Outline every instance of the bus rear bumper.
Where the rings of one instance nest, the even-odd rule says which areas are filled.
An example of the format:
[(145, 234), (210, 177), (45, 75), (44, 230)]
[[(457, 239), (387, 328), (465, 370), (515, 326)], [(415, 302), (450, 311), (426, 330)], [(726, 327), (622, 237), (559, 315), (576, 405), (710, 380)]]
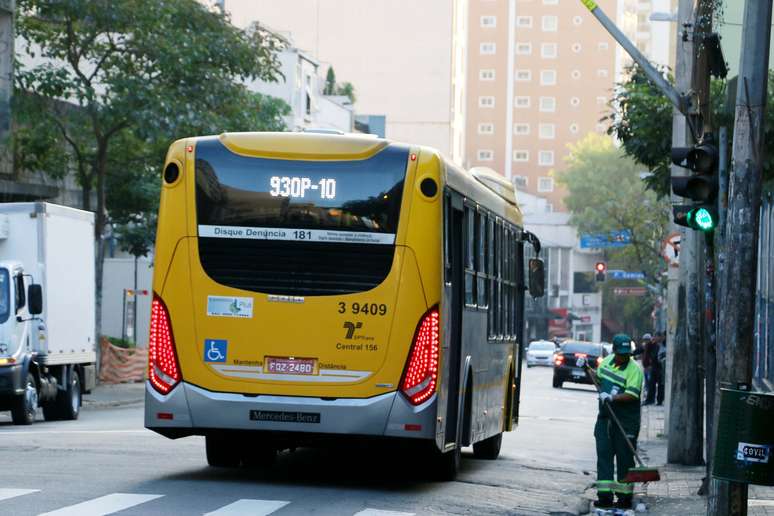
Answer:
[(160, 395), (146, 380), (145, 413), (145, 427), (171, 437), (202, 434), (210, 430), (251, 430), (275, 432), (357, 435), (375, 437), (392, 437), (422, 439), (435, 439), (436, 396), (416, 408), (395, 391), (365, 399), (353, 398), (323, 399), (319, 398), (265, 395), (253, 396), (231, 393), (214, 392), (183, 382), (166, 395)]

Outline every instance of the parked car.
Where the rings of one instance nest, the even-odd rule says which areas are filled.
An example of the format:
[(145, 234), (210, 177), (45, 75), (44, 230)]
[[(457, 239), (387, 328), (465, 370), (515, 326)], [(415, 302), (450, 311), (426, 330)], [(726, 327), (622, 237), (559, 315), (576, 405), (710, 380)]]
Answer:
[(527, 368), (537, 365), (551, 366), (553, 362), (553, 358), (557, 348), (555, 344), (552, 341), (539, 340), (530, 342), (526, 355)]
[(607, 354), (604, 348), (601, 344), (589, 342), (568, 340), (564, 342), (554, 355), (553, 360), (554, 365), (553, 384), (553, 388), (561, 388), (564, 381), (576, 383), (593, 384), (585, 368), (577, 366), (579, 358), (584, 358), (588, 366), (595, 370)]

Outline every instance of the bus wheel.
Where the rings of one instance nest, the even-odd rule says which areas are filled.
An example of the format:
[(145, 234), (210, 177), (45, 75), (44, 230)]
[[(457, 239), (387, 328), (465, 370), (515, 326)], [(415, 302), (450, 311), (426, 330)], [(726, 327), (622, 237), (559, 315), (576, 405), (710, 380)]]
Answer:
[(478, 459), (490, 460), (494, 460), (498, 458), (500, 452), (502, 441), (502, 432), (481, 441), (473, 444), (474, 457)]
[(431, 450), (433, 457), (433, 469), (434, 477), (440, 481), (453, 481), (459, 472), (461, 460), (461, 447), (458, 446), (453, 450), (443, 453), (436, 449)]
[(240, 464), (240, 456), (239, 454), (240, 448), (234, 439), (229, 439), (228, 435), (213, 434), (205, 436), (206, 448), (206, 455), (208, 464), (213, 467), (238, 467)]
[(274, 447), (262, 445), (256, 445), (258, 446), (246, 447), (246, 454), (243, 460), (245, 466), (251, 468), (265, 468), (273, 465), (277, 456), (277, 451)]

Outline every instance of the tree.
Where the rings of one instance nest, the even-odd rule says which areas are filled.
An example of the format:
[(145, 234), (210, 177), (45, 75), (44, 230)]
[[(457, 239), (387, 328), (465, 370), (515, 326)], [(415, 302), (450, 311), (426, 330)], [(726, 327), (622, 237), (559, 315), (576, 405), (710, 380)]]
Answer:
[(334, 95), (336, 90), (336, 79), (335, 72), (332, 66), (327, 69), (324, 91), (324, 95)]
[[(282, 43), (257, 25), (246, 31), (235, 28), (223, 16), (209, 11), (196, 0), (125, 0), (117, 3), (106, 0), (18, 0), (18, 34), (26, 43), (26, 52), (34, 57), (39, 52), (43, 64), (16, 71), (16, 88), (33, 94), (40, 113), (47, 113), (46, 121), (58, 130), (58, 140), (65, 143), (83, 193), (83, 208), (92, 210), (92, 193), (96, 202), (95, 218), (97, 302), (97, 331), (101, 325), (101, 294), (104, 247), (103, 236), (109, 223), (108, 209), (121, 207), (108, 205), (108, 186), (128, 183), (132, 176), (151, 177), (163, 158), (163, 144), (184, 136), (228, 130), (258, 130), (261, 126), (282, 127), (280, 115), (288, 111), (278, 101), (250, 93), (243, 84), (249, 79), (276, 80), (280, 73), (276, 52)], [(19, 151), (19, 155), (46, 156), (39, 148), (36, 152)], [(119, 205), (124, 197), (113, 197)], [(145, 195), (130, 198), (148, 200)]]
[(659, 202), (655, 193), (646, 189), (640, 179), (642, 169), (630, 158), (614, 146), (610, 138), (592, 133), (571, 146), (571, 152), (567, 159), (567, 168), (559, 176), (559, 182), (567, 188), (568, 192), (565, 203), (571, 213), (571, 223), (582, 233), (608, 233), (612, 231), (627, 230), (631, 233), (631, 245), (619, 248), (611, 248), (608, 252), (610, 257), (623, 265), (627, 265), (644, 273), (650, 283), (659, 284), (664, 262), (660, 256), (661, 243), (665, 236), (670, 211), (667, 203)]
[(353, 84), (349, 82), (346, 82), (338, 86), (337, 90), (337, 94), (340, 95), (347, 96), (352, 104), (354, 104), (356, 100), (355, 89)]

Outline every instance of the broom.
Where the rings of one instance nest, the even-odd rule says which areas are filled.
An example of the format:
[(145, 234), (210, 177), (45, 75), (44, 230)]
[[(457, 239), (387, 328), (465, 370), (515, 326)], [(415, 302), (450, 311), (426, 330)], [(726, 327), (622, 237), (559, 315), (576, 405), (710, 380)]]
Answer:
[[(629, 469), (623, 482), (628, 483), (633, 483), (637, 482), (644, 483), (658, 481), (660, 480), (660, 475), (658, 469), (646, 467), (634, 448), (617, 416), (615, 414), (610, 403), (604, 403), (610, 414), (624, 438), (630, 450), (638, 463), (638, 467), (633, 467)], [(598, 393), (601, 392), (599, 384), (595, 375), (591, 370), (587, 363), (586, 366), (589, 375)]]

